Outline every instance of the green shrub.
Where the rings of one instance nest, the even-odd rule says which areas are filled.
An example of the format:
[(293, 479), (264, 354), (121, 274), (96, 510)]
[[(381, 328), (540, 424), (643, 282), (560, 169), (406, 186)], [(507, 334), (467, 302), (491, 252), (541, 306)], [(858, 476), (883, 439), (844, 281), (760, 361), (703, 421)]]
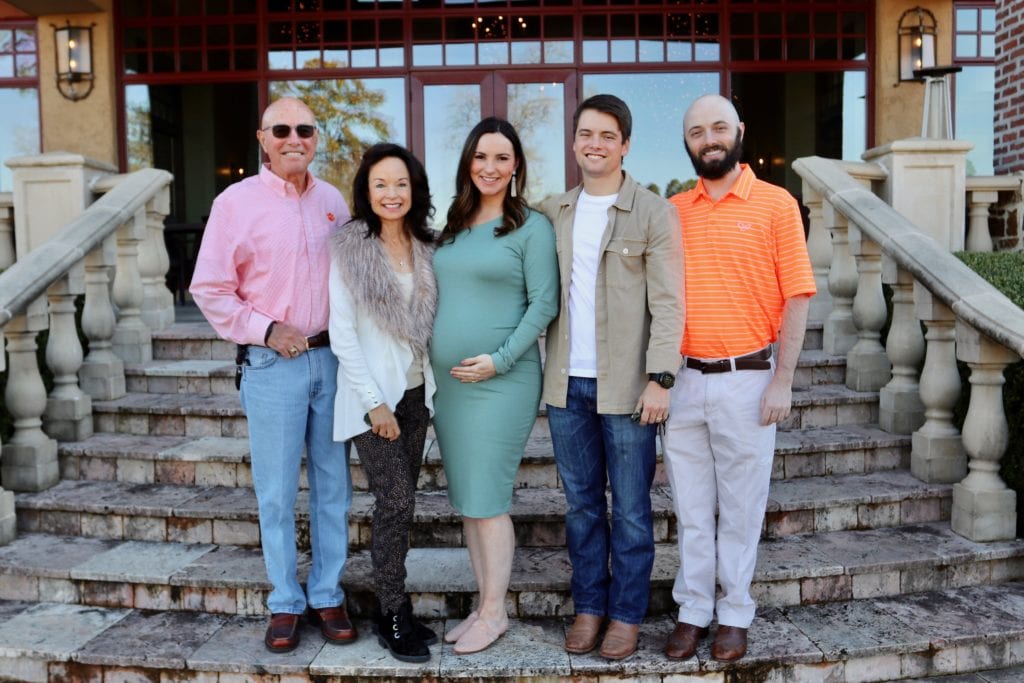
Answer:
[[(1003, 387), (1004, 408), (1009, 426), (1009, 440), (1007, 450), (1001, 462), (1000, 474), (1009, 487), (1017, 492), (1017, 526), (1018, 536), (1024, 535), (1024, 362), (1018, 362), (1007, 367), (1004, 372), (1006, 382)], [(1024, 252), (969, 253), (959, 252), (956, 256), (1020, 307), (1024, 310)], [(966, 414), (970, 395), (969, 370), (965, 364), (959, 363), (964, 387), (955, 414), (956, 426), (961, 427)]]

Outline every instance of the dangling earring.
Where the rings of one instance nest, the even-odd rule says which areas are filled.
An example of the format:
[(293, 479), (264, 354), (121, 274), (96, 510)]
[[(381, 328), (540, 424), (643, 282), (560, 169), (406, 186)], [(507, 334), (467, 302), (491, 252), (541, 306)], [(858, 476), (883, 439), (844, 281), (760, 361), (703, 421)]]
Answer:
[(516, 188), (517, 181), (517, 177), (515, 172), (513, 172), (512, 177), (510, 196), (513, 198), (517, 198), (517, 186)]

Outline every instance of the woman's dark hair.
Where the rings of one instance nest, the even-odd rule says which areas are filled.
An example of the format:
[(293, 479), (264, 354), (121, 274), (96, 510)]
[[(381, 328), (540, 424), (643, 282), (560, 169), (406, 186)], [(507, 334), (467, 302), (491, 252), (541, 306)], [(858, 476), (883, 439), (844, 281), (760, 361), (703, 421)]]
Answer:
[(494, 234), (499, 237), (518, 229), (526, 220), (529, 209), (523, 194), (527, 183), (527, 165), (520, 139), (515, 129), (508, 121), (495, 117), (488, 117), (479, 122), (470, 132), (462, 149), (456, 175), (454, 200), (449, 208), (446, 225), (438, 238), (440, 242), (451, 242), (459, 232), (471, 227), (468, 223), (479, 207), (481, 195), (470, 177), (470, 169), (480, 138), (484, 135), (492, 133), (501, 134), (511, 142), (517, 164), (513, 181), (516, 196), (510, 191), (506, 191), (503, 203), (503, 216), (501, 225), (494, 229)]
[(412, 236), (423, 242), (433, 242), (435, 238), (433, 231), (428, 227), (427, 222), (434, 212), (426, 172), (421, 162), (405, 147), (391, 143), (380, 143), (372, 146), (365, 151), (353, 181), (352, 194), (352, 221), (362, 220), (367, 226), (366, 237), (379, 237), (381, 232), (381, 220), (372, 209), (369, 197), (369, 173), (373, 166), (387, 158), (396, 158), (402, 161), (408, 170), (411, 189), (411, 207), (404, 220), (405, 226)]

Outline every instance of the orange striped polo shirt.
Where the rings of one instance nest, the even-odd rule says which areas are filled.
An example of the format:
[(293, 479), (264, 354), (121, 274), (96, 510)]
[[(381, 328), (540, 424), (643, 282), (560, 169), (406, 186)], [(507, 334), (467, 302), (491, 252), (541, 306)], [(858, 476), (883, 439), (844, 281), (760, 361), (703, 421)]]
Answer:
[(670, 200), (677, 208), (681, 224), (685, 265), (685, 293), (686, 319), (681, 351), (684, 355), (708, 359), (738, 356), (758, 350), (777, 339), (786, 297), (816, 292), (799, 209), (795, 200), (786, 190), (758, 179), (747, 165), (743, 163), (741, 174), (729, 192), (716, 202), (708, 195), (702, 179), (693, 190), (673, 196)]

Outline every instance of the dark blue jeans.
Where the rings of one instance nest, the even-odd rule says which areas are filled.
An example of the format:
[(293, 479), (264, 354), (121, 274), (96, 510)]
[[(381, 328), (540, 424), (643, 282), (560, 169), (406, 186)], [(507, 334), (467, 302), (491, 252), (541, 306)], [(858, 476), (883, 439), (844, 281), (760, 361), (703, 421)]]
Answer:
[[(626, 415), (597, 413), (597, 379), (569, 377), (566, 408), (548, 407), (548, 418), (556, 462), (567, 500), (566, 529), (568, 549), (573, 568), (571, 587), (576, 613), (603, 616), (629, 624), (641, 624), (647, 611), (650, 579), (654, 558), (654, 548), (650, 492), (655, 470), (655, 425), (641, 426)], [(606, 483), (610, 484), (612, 509), (610, 525), (607, 514)]]

